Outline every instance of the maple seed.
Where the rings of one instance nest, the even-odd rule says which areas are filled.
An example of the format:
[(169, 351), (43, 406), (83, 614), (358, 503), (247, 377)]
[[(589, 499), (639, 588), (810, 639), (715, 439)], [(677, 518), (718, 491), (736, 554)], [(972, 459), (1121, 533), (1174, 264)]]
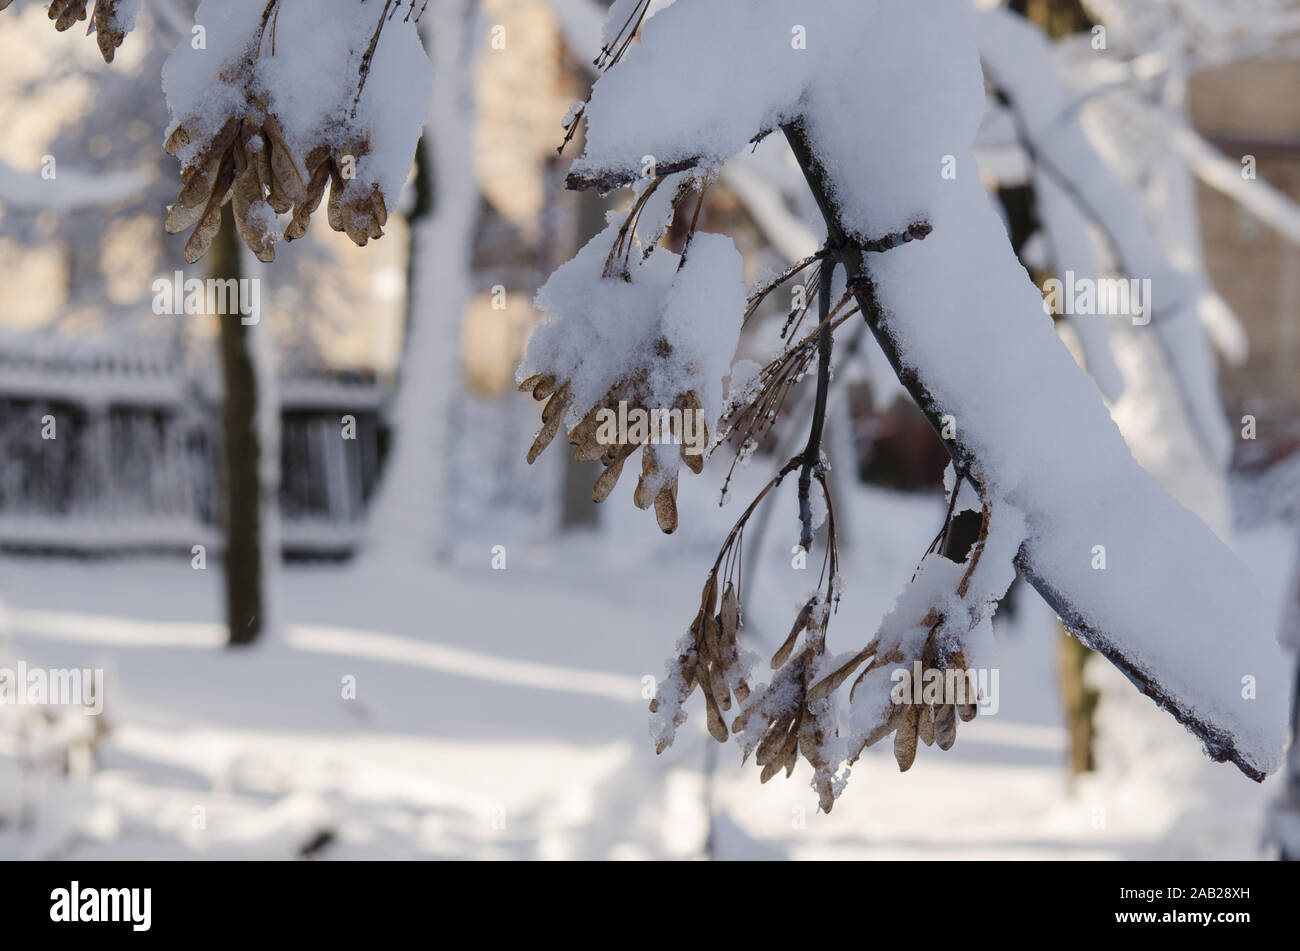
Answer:
[[(660, 458), (656, 446), (634, 442), (607, 444), (599, 439), (602, 411), (618, 414), (621, 402), (629, 409), (646, 410), (643, 394), (648, 373), (643, 370), (613, 384), (601, 399), (588, 408), (578, 423), (568, 430), (569, 443), (574, 447), (574, 459), (578, 461), (600, 461), (604, 467), (593, 486), (592, 501), (598, 504), (608, 498), (620, 478), (627, 458), (639, 449), (643, 451), (642, 470), (634, 496), (634, 504), (641, 509), (653, 508), (661, 531), (670, 534), (677, 529), (679, 520), (676, 502), (678, 483), (675, 462), (671, 457)], [(561, 427), (572, 399), (570, 381), (559, 381), (553, 373), (534, 373), (518, 383), (520, 392), (530, 392), (535, 400), (545, 403), (542, 415), (543, 424), (527, 454), (527, 461), (532, 464), (554, 439)], [(672, 433), (681, 444), (680, 457), (691, 471), (698, 474), (703, 470), (703, 453), (691, 453), (680, 428), (674, 423)], [(697, 392), (692, 390), (678, 396), (675, 408), (702, 415), (703, 405)], [(703, 442), (707, 446), (708, 434), (706, 425), (703, 431)]]

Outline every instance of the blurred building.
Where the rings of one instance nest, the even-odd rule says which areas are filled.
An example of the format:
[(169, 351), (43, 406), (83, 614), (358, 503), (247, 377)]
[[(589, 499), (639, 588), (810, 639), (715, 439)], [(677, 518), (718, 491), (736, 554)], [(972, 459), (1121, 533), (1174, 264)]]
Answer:
[[(1228, 410), (1254, 413), (1260, 421), (1260, 443), (1274, 444), (1269, 454), (1288, 451), (1300, 444), (1300, 304), (1300, 249), (1222, 193), (1198, 182), (1202, 237), (1207, 265), (1212, 282), (1236, 312), (1249, 337), (1250, 353), (1243, 365), (1222, 369), (1221, 381)], [(1189, 87), (1192, 120), (1201, 133), (1230, 158), (1254, 156), (1258, 176), (1300, 202), (1300, 62), (1290, 61), (1244, 62), (1194, 76)]]

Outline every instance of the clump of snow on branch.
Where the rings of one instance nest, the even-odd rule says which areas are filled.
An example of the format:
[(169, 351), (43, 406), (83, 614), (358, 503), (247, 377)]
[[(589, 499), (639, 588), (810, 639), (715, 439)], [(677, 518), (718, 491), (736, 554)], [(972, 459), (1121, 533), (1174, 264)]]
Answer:
[[(696, 234), (685, 260), (663, 248), (631, 263), (630, 279), (602, 275), (618, 227), (615, 223), (592, 239), (577, 256), (556, 270), (536, 296), (536, 305), (544, 316), (531, 338), (519, 379), (541, 372), (555, 372), (570, 381), (574, 400), (566, 416), (571, 426), (619, 380), (644, 372), (644, 395), (647, 405), (672, 406), (677, 396), (691, 389), (699, 392), (706, 417), (716, 420), (721, 411), (722, 385), (735, 352), (745, 300), (741, 258), (728, 237), (712, 234)], [(664, 342), (672, 349), (667, 359), (658, 358)]]
[[(640, 168), (647, 153), (662, 167), (688, 161), (715, 167), (742, 149), (751, 138), (802, 116), (816, 129), (826, 163), (855, 168), (856, 175), (837, 184), (837, 198), (862, 225), (864, 239), (904, 230), (919, 212), (916, 200), (944, 186), (937, 171), (942, 157), (969, 143), (975, 128), (970, 117), (983, 96), (980, 86), (955, 91), (948, 78), (978, 69), (978, 57), (969, 43), (954, 45), (943, 30), (934, 30), (931, 5), (831, 2), (791, 9), (783, 0), (695, 0), (687, 7), (670, 6), (645, 22), (641, 42), (597, 83), (586, 111), (589, 125), (586, 151), (572, 170), (579, 177), (594, 170)], [(903, 131), (917, 141), (918, 151), (905, 157), (880, 153), (876, 145)], [(864, 99), (871, 104), (872, 123), (867, 127), (843, 118), (862, 110)], [(862, 37), (870, 37), (871, 56), (862, 55)], [(699, 96), (700, 89), (725, 91), (725, 96)], [(898, 95), (899, 83), (906, 84), (907, 96)]]
[[(433, 72), (413, 25), (389, 12), (385, 4), (335, 0), (204, 0), (195, 14), (202, 40), (185, 38), (163, 67), (163, 85), (173, 120), (168, 132), (168, 149), (180, 160), (185, 183), (171, 231), (199, 224), (190, 258), (207, 249), (202, 232), (210, 230), (210, 200), (221, 206), (224, 188), (249, 205), (264, 197), (280, 212), (294, 211), (285, 236), (299, 238), (329, 185), (329, 224), (362, 245), (379, 235), (408, 175), (426, 110)], [(274, 256), (254, 217), (243, 237), (266, 260)], [(245, 180), (245, 165), (257, 171), (243, 190), (233, 183)], [(233, 155), (234, 173), (222, 169), (228, 152)]]
[(640, 204), (639, 224), (635, 234), (617, 217), (570, 261), (558, 269), (536, 295), (536, 305), (545, 315), (532, 337), (518, 375), (524, 388), (549, 401), (543, 416), (544, 426), (528, 458), (535, 459), (562, 426), (583, 457), (602, 460), (607, 468), (593, 494), (598, 502), (608, 495), (627, 457), (646, 442), (660, 443), (658, 434), (633, 435), (631, 442), (612, 443), (600, 429), (611, 413), (625, 418), (627, 409), (692, 412), (689, 430), (684, 420), (672, 434), (682, 445), (671, 452), (646, 444), (636, 501), (642, 508), (654, 503), (661, 527), (668, 532), (676, 528), (675, 495), (680, 461), (699, 473), (710, 434), (716, 431), (723, 404), (723, 385), (736, 350), (746, 302), (742, 257), (727, 236), (693, 232), (681, 256), (656, 245), (672, 218), (671, 200), (654, 200), (676, 190), (662, 187)]

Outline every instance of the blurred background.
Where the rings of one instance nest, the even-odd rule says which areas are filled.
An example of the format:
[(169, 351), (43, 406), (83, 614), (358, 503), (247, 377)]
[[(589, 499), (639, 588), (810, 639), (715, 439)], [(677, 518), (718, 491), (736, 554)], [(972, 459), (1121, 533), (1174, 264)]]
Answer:
[[(425, 134), (402, 202), (383, 239), (361, 250), (320, 222), (266, 266), (232, 246), (189, 268), (161, 223), (180, 176), (161, 146), (168, 121), (159, 68), (193, 23), (192, 0), (149, 0), (111, 66), (84, 37), (51, 29), (43, 2), (19, 0), (0, 16), (0, 530), (0, 666), (103, 669), (103, 714), (62, 706), (0, 704), (0, 857), (1036, 858), (1265, 857), (1300, 854), (1300, 764), (1259, 786), (1203, 757), (1195, 740), (1070, 637), (1031, 589), (1017, 581), (997, 617), (999, 710), (963, 729), (954, 750), (925, 749), (901, 776), (887, 747), (867, 752), (831, 816), (818, 814), (806, 766), (766, 785), (692, 718), (674, 748), (656, 758), (646, 727), (646, 688), (691, 620), (702, 581), (740, 507), (718, 503), (734, 447), (724, 445), (680, 490), (681, 529), (668, 537), (630, 503), (629, 481), (599, 508), (589, 498), (598, 468), (549, 451), (531, 468), (523, 459), (540, 420), (513, 377), (536, 319), (532, 295), (629, 197), (563, 190), (582, 133), (559, 154), (565, 112), (589, 93), (607, 7), (599, 0), (431, 0), (420, 27), (438, 74)], [(1213, 356), (1202, 368), (1159, 351), (1140, 327), (1107, 326), (1098, 363), (1094, 329), (1061, 319), (1061, 337), (1095, 377), (1137, 459), (1238, 551), (1256, 575), (1269, 621), (1294, 649), (1300, 622), (1300, 4), (1269, 0), (1014, 0), (1005, 6), (1049, 46), (1061, 123), (1080, 123), (1114, 183), (1140, 213), (1144, 241), (1199, 288), (1192, 334)], [(875, 629), (943, 521), (945, 451), (869, 339), (859, 332), (839, 358), (827, 432), (846, 592), (829, 636), (841, 651)], [(1017, 94), (989, 75), (989, 115), (976, 146), (981, 171), (1025, 266), (1039, 283), (1072, 265), (1065, 247), (1083, 241), (1101, 273), (1132, 276), (1106, 207), (1081, 208), (1017, 121)], [(732, 235), (754, 284), (817, 249), (819, 219), (786, 146), (776, 135), (729, 163), (707, 194), (699, 227)], [(747, 537), (751, 592), (742, 637), (769, 654), (815, 581), (791, 564), (798, 526), (791, 485), (773, 495)], [(242, 383), (222, 356), (223, 316), (155, 314), (155, 281), (177, 273), (260, 280), (262, 321), (251, 328), (263, 372)], [(730, 489), (744, 505), (805, 433), (809, 394), (798, 394)], [(265, 420), (254, 450), (228, 453), (222, 406), (238, 386)], [(786, 301), (772, 299), (747, 326), (738, 357), (763, 362), (780, 348)], [(249, 530), (231, 532), (232, 487), (251, 466), (266, 491)], [(1205, 445), (1206, 399), (1229, 452)]]

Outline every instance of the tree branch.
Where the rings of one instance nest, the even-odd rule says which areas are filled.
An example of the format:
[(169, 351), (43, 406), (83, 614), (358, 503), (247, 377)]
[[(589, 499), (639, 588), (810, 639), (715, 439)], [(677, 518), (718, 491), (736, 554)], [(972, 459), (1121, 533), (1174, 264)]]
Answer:
[[(637, 169), (609, 169), (593, 172), (571, 171), (566, 177), (566, 190), (582, 191), (594, 188), (602, 195), (616, 189), (633, 183), (643, 177)], [(695, 168), (702, 162), (698, 156), (672, 162), (655, 164), (655, 176), (665, 176)]]
[(800, 546), (807, 552), (811, 550), (813, 531), (810, 496), (813, 468), (820, 468), (822, 435), (829, 390), (830, 368), (833, 340), (833, 329), (830, 324), (830, 300), (834, 261), (828, 257), (821, 262), (819, 278), (818, 380), (813, 414), (807, 443), (801, 455), (802, 466), (798, 482), (799, 515), (801, 524)]
[[(817, 162), (808, 138), (798, 121), (782, 128), (824, 218), (834, 258), (845, 268), (849, 287), (858, 302), (868, 326), (900, 380), (938, 435), (946, 409), (937, 402), (919, 370), (903, 362), (898, 343), (885, 323), (885, 314), (876, 296), (863, 247), (848, 238), (826, 171)], [(1050, 605), (1075, 637), (1110, 660), (1142, 691), (1202, 741), (1211, 760), (1232, 762), (1247, 776), (1261, 782), (1265, 774), (1241, 753), (1230, 733), (1210, 723), (1174, 698), (1160, 685), (1154, 673), (1127, 656), (1112, 636), (1093, 627), (1086, 619), (1088, 613), (1038, 570), (1023, 545), (1015, 561), (1028, 581)], [(987, 501), (980, 460), (958, 433), (944, 440), (958, 474), (970, 480), (981, 496)]]

